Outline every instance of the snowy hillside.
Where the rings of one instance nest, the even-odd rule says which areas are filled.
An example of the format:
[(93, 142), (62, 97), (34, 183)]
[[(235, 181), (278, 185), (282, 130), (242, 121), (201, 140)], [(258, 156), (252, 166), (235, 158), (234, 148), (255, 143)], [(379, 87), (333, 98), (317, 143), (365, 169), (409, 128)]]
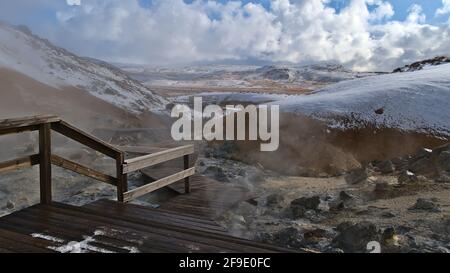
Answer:
[(210, 65), (162, 68), (159, 67), (155, 68), (133, 65), (121, 65), (120, 67), (127, 72), (135, 79), (140, 81), (149, 86), (193, 87), (258, 88), (294, 87), (316, 89), (316, 87), (335, 83), (340, 81), (375, 75), (377, 73), (360, 73), (351, 71), (346, 69), (342, 66), (334, 64), (317, 64), (313, 65), (276, 65), (264, 66), (232, 65)]
[(26, 27), (13, 27), (0, 23), (0, 67), (14, 70), (49, 86), (59, 88), (67, 86), (77, 87), (88, 92), (94, 96), (133, 113), (141, 113), (147, 111), (157, 111), (164, 108), (166, 101), (161, 97), (153, 94), (145, 87), (136, 81), (130, 78), (120, 70), (112, 66), (102, 62), (79, 57), (63, 49), (54, 46), (46, 40), (33, 35)]
[(434, 66), (415, 72), (389, 74), (342, 82), (329, 86), (310, 95), (292, 97), (287, 100), (282, 100), (274, 103), (280, 104), (283, 111), (301, 113), (317, 118), (329, 121), (332, 126), (339, 127), (360, 127), (371, 124), (381, 127), (397, 128), (431, 133), (442, 136), (450, 136), (450, 64)]
[(409, 72), (416, 71), (424, 69), (428, 68), (426, 67), (441, 65), (446, 63), (450, 63), (450, 57), (446, 56), (439, 56), (432, 59), (429, 59), (416, 62), (394, 70), (393, 73)]

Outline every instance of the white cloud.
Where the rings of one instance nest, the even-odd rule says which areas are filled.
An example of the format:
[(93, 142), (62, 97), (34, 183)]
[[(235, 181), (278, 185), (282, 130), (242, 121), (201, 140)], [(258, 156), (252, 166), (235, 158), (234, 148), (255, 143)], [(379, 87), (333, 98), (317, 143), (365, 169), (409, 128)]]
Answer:
[(421, 24), (425, 22), (426, 21), (426, 17), (424, 13), (423, 14), (423, 9), (420, 5), (414, 4), (408, 9), (409, 14), (407, 18), (407, 21), (411, 23), (419, 23)]
[[(402, 22), (389, 20), (394, 14), (393, 6), (386, 0), (353, 0), (338, 13), (327, 5), (330, 0), (271, 0), (271, 9), (267, 10), (258, 4), (243, 4), (237, 0), (224, 4), (214, 1), (198, 0), (188, 5), (182, 0), (153, 0), (151, 9), (141, 7), (137, 1), (109, 0), (90, 0), (75, 8), (68, 6), (54, 8), (59, 23), (34, 26), (34, 30), (60, 45), (81, 54), (114, 61), (160, 64), (231, 59), (253, 59), (291, 62), (336, 61), (357, 69), (378, 69), (389, 70), (406, 63), (420, 59), (450, 52), (450, 24), (434, 26), (425, 23), (425, 17), (420, 6), (415, 5), (410, 8), (408, 18)], [(367, 4), (375, 6), (369, 11)], [(21, 2), (26, 0), (15, 0)]]
[(371, 13), (370, 19), (373, 20), (379, 20), (388, 19), (394, 16), (395, 12), (393, 6), (389, 2), (377, 0), (373, 0), (371, 1), (367, 1), (367, 3), (373, 5), (377, 5), (375, 11)]
[(66, 0), (67, 4), (71, 6), (80, 6), (81, 4), (81, 0)]
[(450, 0), (442, 0), (443, 6), (443, 7), (438, 9), (436, 12), (436, 16), (440, 16), (442, 15), (449, 14), (450, 12)]

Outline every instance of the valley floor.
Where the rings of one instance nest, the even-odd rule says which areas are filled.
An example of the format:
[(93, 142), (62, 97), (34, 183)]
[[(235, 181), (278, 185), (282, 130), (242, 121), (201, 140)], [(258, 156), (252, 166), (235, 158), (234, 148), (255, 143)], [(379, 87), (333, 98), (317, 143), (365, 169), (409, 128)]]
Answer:
[[(382, 174), (376, 162), (358, 166), (368, 175), (356, 183), (349, 183), (349, 176), (355, 175), (351, 169), (330, 175), (323, 171), (311, 173), (308, 177), (296, 175), (283, 175), (263, 166), (256, 161), (244, 163), (232, 156), (234, 147), (223, 144), (218, 149), (207, 145), (200, 145), (200, 158), (197, 163), (198, 172), (231, 186), (238, 185), (247, 188), (252, 194), (253, 198), (239, 204), (224, 214), (220, 222), (237, 236), (296, 249), (306, 248), (324, 252), (367, 252), (367, 244), (371, 241), (379, 242), (384, 252), (450, 252), (450, 181), (433, 177), (414, 175), (415, 179), (406, 183), (398, 181), (409, 168), (401, 165), (413, 163), (408, 161), (411, 157), (405, 156), (395, 169)], [(96, 183), (55, 168), (54, 173), (54, 180), (56, 200), (74, 205), (83, 205), (101, 199), (115, 199), (115, 188)], [(38, 193), (37, 170), (30, 169), (24, 172), (0, 176), (0, 215), (4, 215), (36, 203), (39, 197)], [(73, 155), (73, 148), (64, 145), (57, 151), (62, 154), (70, 154), (78, 161), (95, 162), (96, 167), (103, 169), (111, 169), (111, 162), (88, 150), (82, 150)], [(173, 197), (173, 191), (162, 190), (140, 199), (137, 203), (149, 206), (158, 206)], [(106, 139), (121, 145), (145, 145), (148, 137), (153, 136), (127, 130), (131, 137), (121, 137)], [(130, 177), (131, 183), (141, 184), (146, 182), (143, 176), (137, 175)], [(179, 90), (173, 90), (174, 100), (199, 91), (183, 93)]]

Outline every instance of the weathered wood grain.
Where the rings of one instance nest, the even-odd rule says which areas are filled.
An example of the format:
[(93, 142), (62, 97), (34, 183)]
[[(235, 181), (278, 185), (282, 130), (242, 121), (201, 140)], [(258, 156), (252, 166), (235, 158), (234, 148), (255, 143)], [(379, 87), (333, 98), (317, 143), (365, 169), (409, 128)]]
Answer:
[(39, 162), (40, 170), (40, 190), (41, 204), (50, 204), (52, 201), (52, 181), (51, 158), (51, 126), (48, 122), (44, 124), (40, 125), (39, 134), (39, 152), (40, 164)]
[(38, 153), (34, 155), (28, 156), (17, 159), (4, 162), (0, 163), (0, 173), (8, 172), (30, 167), (36, 165), (38, 165), (40, 161)]
[(38, 130), (38, 126), (45, 123), (49, 123), (58, 122), (61, 120), (59, 117), (51, 115), (37, 115), (39, 116), (34, 116), (19, 118), (10, 119), (6, 119), (0, 120), (0, 135), (22, 132), (32, 130)]
[(140, 157), (131, 159), (125, 161), (124, 169), (124, 173), (128, 173), (140, 170), (149, 167), (165, 162), (188, 155), (194, 153), (194, 145), (188, 145), (181, 147), (170, 149), (156, 153)]
[(131, 201), (139, 197), (157, 190), (174, 183), (183, 179), (187, 177), (191, 176), (195, 174), (195, 168), (191, 168), (159, 180), (150, 184), (146, 185), (134, 190), (125, 193), (124, 196), (124, 201), (127, 202)]
[(123, 152), (111, 145), (91, 135), (86, 133), (79, 129), (63, 121), (56, 123), (51, 124), (52, 129), (61, 134), (86, 146), (97, 151), (106, 155), (114, 159), (119, 155), (117, 154), (122, 154)]
[(111, 176), (107, 175), (95, 170), (77, 163), (72, 161), (68, 160), (56, 155), (52, 155), (51, 160), (52, 164), (57, 166), (74, 172), (79, 174), (96, 180), (102, 182), (115, 186), (117, 185), (117, 179)]

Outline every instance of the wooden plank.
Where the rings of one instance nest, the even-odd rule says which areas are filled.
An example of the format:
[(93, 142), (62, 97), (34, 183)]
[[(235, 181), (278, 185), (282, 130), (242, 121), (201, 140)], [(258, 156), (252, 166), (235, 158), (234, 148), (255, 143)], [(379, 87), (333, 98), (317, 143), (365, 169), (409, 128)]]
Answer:
[(131, 191), (125, 193), (124, 196), (124, 201), (127, 202), (134, 200), (134, 199), (164, 187), (181, 180), (187, 177), (191, 176), (195, 174), (195, 167), (183, 171), (168, 177), (164, 178), (152, 183)]
[(128, 173), (140, 170), (149, 167), (165, 162), (188, 155), (194, 153), (194, 145), (189, 145), (185, 146), (179, 147), (171, 149), (153, 154), (140, 157), (128, 160), (125, 161), (124, 169), (124, 173)]
[[(26, 227), (27, 232), (21, 234), (27, 234), (27, 235), (35, 233), (50, 236), (62, 241), (59, 246), (68, 244), (70, 242), (79, 242), (84, 240), (86, 236), (90, 236), (94, 235), (96, 228), (86, 224), (76, 224), (77, 218), (67, 216), (61, 220), (57, 219), (54, 214), (40, 208), (33, 208), (21, 212), (20, 215), (16, 215), (7, 220), (7, 225), (11, 226), (13, 225), (22, 227)], [(99, 241), (96, 240), (100, 249), (107, 250), (111, 244), (109, 242)], [(84, 249), (85, 252), (90, 253), (94, 253), (99, 252), (95, 249), (91, 248), (89, 249)], [(0, 226), (5, 226), (5, 223), (0, 222)], [(8, 227), (8, 229), (12, 229)]]
[[(5, 246), (1, 244), (0, 248), (5, 249), (11, 248), (18, 252), (28, 251), (30, 244), (32, 248), (35, 244), (27, 241), (26, 237), (33, 233), (39, 233), (65, 240), (57, 243), (64, 244), (71, 241), (78, 241), (83, 240), (84, 236), (92, 236), (96, 239), (94, 245), (104, 249), (120, 252), (124, 246), (136, 246), (143, 252), (174, 252), (178, 253), (197, 252), (203, 253), (210, 252), (218, 253), (229, 252), (247, 252), (251, 253), (270, 252), (290, 252), (290, 250), (232, 237), (226, 234), (195, 229), (188, 225), (173, 225), (146, 218), (147, 213), (153, 213), (151, 211), (134, 214), (130, 214), (135, 206), (117, 203), (117, 209), (124, 208), (123, 214), (103, 208), (95, 209), (87, 209), (56, 203), (50, 205), (42, 205), (34, 206), (0, 219), (0, 228), (26, 236), (19, 235), (16, 239), (6, 237)], [(22, 247), (12, 246), (12, 240), (27, 244)], [(99, 229), (105, 232), (99, 236), (92, 234)], [(36, 239), (37, 246), (48, 243)], [(147, 209), (143, 207), (143, 212)], [(138, 242), (137, 244), (128, 242)], [(43, 251), (35, 249), (39, 252)]]
[[(119, 216), (108, 211), (97, 211), (87, 210), (81, 207), (75, 207), (58, 203), (54, 205), (44, 207), (53, 211), (63, 207), (64, 214), (70, 215), (71, 211), (80, 213), (83, 215), (77, 216), (90, 221), (100, 221), (103, 225), (120, 230), (124, 228), (137, 231), (146, 232), (150, 234), (159, 234), (165, 236), (168, 244), (172, 240), (179, 241), (177, 240), (190, 241), (189, 245), (195, 245), (201, 248), (208, 246), (215, 249), (214, 252), (218, 251), (247, 252), (255, 253), (280, 251), (285, 252), (292, 252), (294, 251), (274, 246), (251, 241), (226, 235), (195, 230), (184, 227), (180, 227), (153, 222), (126, 216)], [(193, 249), (186, 248), (184, 249), (191, 251)], [(128, 207), (128, 204), (123, 205)]]
[(127, 153), (140, 154), (144, 155), (157, 153), (160, 152), (165, 151), (168, 149), (166, 148), (155, 147), (143, 146), (116, 146), (116, 148), (122, 151)]
[(131, 206), (131, 204), (123, 204), (116, 202), (102, 202), (99, 201), (83, 206), (83, 208), (99, 211), (109, 211), (109, 213), (119, 216), (125, 216), (159, 223), (181, 227), (185, 227), (189, 226), (191, 228), (205, 231), (226, 233), (226, 229), (215, 222), (211, 221), (206, 221), (193, 217), (184, 217), (174, 213), (168, 214), (162, 213), (156, 209), (153, 209), (145, 207)]
[(56, 123), (52, 123), (52, 129), (61, 134), (84, 145), (88, 147), (104, 154), (116, 160), (117, 155), (122, 153), (122, 151), (107, 143), (91, 135), (86, 133), (79, 129), (63, 121)]
[[(43, 206), (35, 206), (16, 213), (5, 219), (0, 219), (0, 227), (16, 232), (27, 235), (35, 233), (48, 235), (63, 241), (58, 244), (64, 245), (70, 242), (84, 241), (85, 236), (93, 236), (95, 239), (98, 247), (105, 250), (110, 250), (116, 252), (121, 252), (109, 247), (126, 246), (137, 246), (129, 240), (122, 241), (119, 239), (113, 238), (108, 235), (102, 236), (101, 237), (94, 235), (99, 226), (105, 226), (102, 224), (90, 224), (91, 222), (83, 218), (79, 219), (75, 216), (68, 216), (63, 213), (58, 215), (45, 209)], [(96, 252), (95, 249), (90, 249), (86, 252)], [(51, 205), (54, 206), (55, 202)]]
[(194, 220), (198, 222), (213, 225), (217, 225), (217, 223), (209, 218), (199, 217), (195, 217), (191, 215), (171, 212), (167, 212), (158, 208), (157, 209), (129, 203), (127, 204), (122, 204), (111, 200), (103, 199), (84, 206), (85, 207), (98, 206), (110, 207), (119, 206), (128, 208), (144, 213), (149, 213), (157, 215), (162, 215), (163, 217), (176, 218), (192, 221)]
[(117, 185), (117, 179), (111, 176), (104, 174), (100, 172), (84, 166), (56, 155), (52, 155), (51, 160), (52, 164), (79, 174), (99, 181), (115, 186)]
[(14, 128), (4, 129), (0, 130), (0, 136), (12, 134), (16, 134), (25, 132), (38, 131), (39, 129), (39, 125), (33, 125), (31, 126), (22, 127), (18, 128)]
[(39, 130), (39, 147), (40, 169), (40, 190), (41, 204), (50, 204), (52, 201), (52, 186), (51, 179), (52, 181), (51, 162), (51, 127), (49, 123), (45, 124), (42, 124)]
[[(190, 177), (188, 177), (190, 176), (186, 177), (184, 182), (185, 184), (185, 193), (188, 194), (190, 193)], [(184, 158), (184, 168), (186, 171), (189, 167), (189, 155), (185, 155)]]
[(117, 200), (120, 202), (124, 202), (124, 193), (128, 191), (128, 179), (127, 175), (124, 171), (124, 162), (125, 158), (123, 153), (121, 153), (116, 156), (116, 165), (117, 185)]
[(59, 117), (51, 115), (39, 115), (37, 116), (33, 116), (21, 118), (9, 119), (0, 120), (0, 135), (26, 131), (31, 130), (36, 130), (39, 128), (36, 126), (46, 123), (58, 122), (61, 120)]
[(28, 156), (13, 160), (0, 163), (0, 173), (12, 171), (30, 167), (39, 164), (40, 161), (38, 153), (34, 155)]
[[(121, 233), (127, 238), (127, 234), (132, 234), (139, 237), (145, 247), (156, 249), (163, 249), (163, 251), (180, 253), (184, 253), (192, 250), (188, 247), (194, 245), (200, 249), (206, 251), (219, 252), (226, 247), (217, 247), (201, 241), (201, 237), (195, 238), (186, 235), (183, 228), (178, 228), (178, 230), (173, 230), (170, 226), (154, 223), (135, 221), (127, 217), (118, 217), (108, 211), (93, 211), (78, 207), (69, 206), (62, 204), (56, 204), (51, 206), (46, 206), (43, 208), (49, 212), (53, 220), (59, 219), (61, 225), (65, 225), (69, 228), (75, 224), (84, 229), (89, 229), (103, 227), (117, 231), (110, 235), (115, 237)], [(52, 225), (56, 223), (51, 220)]]
[(50, 247), (57, 247), (61, 245), (60, 243), (56, 243), (56, 242), (33, 237), (28, 234), (24, 234), (16, 232), (11, 231), (6, 229), (0, 228), (0, 237), (8, 239), (22, 243), (33, 245), (33, 246), (41, 248), (46, 249)]
[(10, 250), (14, 252), (25, 253), (54, 253), (56, 252), (49, 249), (48, 249), (36, 247), (35, 246), (20, 242), (12, 240), (5, 238), (1, 238), (0, 236), (0, 245), (2, 248)]

